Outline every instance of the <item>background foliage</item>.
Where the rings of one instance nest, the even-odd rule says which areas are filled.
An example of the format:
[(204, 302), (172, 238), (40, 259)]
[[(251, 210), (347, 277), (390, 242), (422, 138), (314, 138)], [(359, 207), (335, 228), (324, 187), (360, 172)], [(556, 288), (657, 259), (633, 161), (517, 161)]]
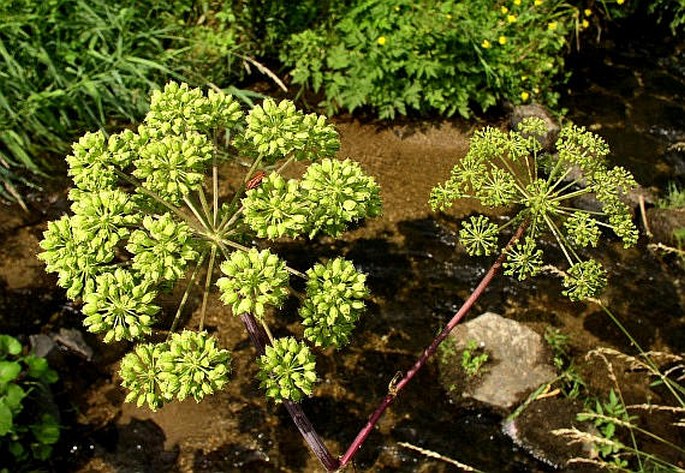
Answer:
[(281, 57), (285, 63), (293, 67), (293, 82), (324, 93), (325, 105), (329, 112), (345, 109), (351, 111), (367, 105), (383, 119), (411, 111), (436, 112), (449, 116), (457, 113), (466, 117), (478, 110), (483, 111), (504, 99), (522, 103), (532, 99), (551, 105), (556, 103), (555, 83), (564, 78), (563, 67), (569, 33), (578, 20), (578, 11), (564, 2), (530, 0), (501, 2), (490, 0), (463, 2), (445, 1), (368, 0), (359, 2), (331, 26), (325, 25), (293, 36)]
[(112, 129), (141, 120), (148, 108), (148, 93), (170, 78), (185, 78), (193, 83), (211, 83), (228, 88), (240, 98), (249, 99), (250, 95), (231, 87), (231, 83), (239, 79), (244, 69), (235, 67), (231, 60), (239, 50), (237, 33), (232, 26), (234, 18), (230, 6), (185, 0), (169, 2), (122, 0), (111, 1), (97, 0), (20, 0), (0, 2), (0, 179), (4, 186), (0, 187), (0, 197), (19, 197), (13, 184), (28, 181), (20, 176), (22, 168), (35, 173), (44, 171), (52, 156), (64, 155), (74, 137), (88, 129)]
[(323, 105), (329, 113), (363, 107), (385, 119), (414, 111), (469, 116), (503, 101), (519, 102), (537, 101), (554, 107), (558, 97), (557, 86), (565, 79), (564, 58), (583, 30), (632, 13), (649, 11), (676, 30), (682, 26), (685, 10), (684, 0), (578, 0), (570, 3), (557, 0), (392, 1), (366, 0), (284, 2), (273, 0), (177, 0), (169, 2), (119, 0), (108, 2), (102, 0), (4, 0), (0, 6), (0, 198), (22, 200), (15, 184), (28, 184), (67, 150), (70, 142), (85, 130), (117, 128), (141, 120), (147, 109), (146, 94), (171, 78), (181, 79), (193, 85), (214, 85), (245, 101), (259, 94), (238, 89), (250, 71), (278, 82), (278, 75), (289, 72), (293, 83), (323, 95)]
[(33, 460), (46, 460), (50, 456), (53, 446), (59, 438), (59, 426), (57, 414), (52, 412), (48, 385), (57, 381), (57, 373), (49, 367), (45, 359), (32, 354), (24, 355), (21, 343), (16, 339), (8, 335), (0, 335), (0, 457), (2, 461), (0, 472), (19, 471), (36, 471), (31, 469)]

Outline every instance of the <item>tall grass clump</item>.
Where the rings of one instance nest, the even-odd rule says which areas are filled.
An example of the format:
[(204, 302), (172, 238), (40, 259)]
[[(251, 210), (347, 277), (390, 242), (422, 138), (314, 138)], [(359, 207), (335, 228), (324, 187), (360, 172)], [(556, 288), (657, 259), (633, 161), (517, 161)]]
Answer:
[(275, 79), (275, 75), (245, 51), (244, 41), (234, 25), (236, 17), (231, 6), (218, 2), (179, 0), (167, 2), (124, 0), (20, 0), (0, 3), (0, 194), (0, 198), (21, 200), (15, 184), (29, 183), (32, 174), (44, 172), (53, 156), (64, 155), (75, 137), (87, 130), (98, 129), (117, 131), (123, 126), (141, 121), (147, 111), (149, 93), (171, 78), (184, 79), (191, 83), (225, 89), (244, 102), (257, 95), (240, 90), (232, 85), (244, 75), (250, 65)]
[(169, 47), (173, 28), (155, 15), (154, 2), (83, 0), (20, 0), (0, 3), (0, 159), (4, 188), (3, 197), (8, 197), (16, 171), (10, 169), (20, 167), (36, 172), (44, 169), (48, 155), (66, 152), (74, 135), (85, 128), (103, 128), (116, 122), (132, 122), (143, 116), (147, 107), (146, 99), (150, 89), (156, 86), (155, 80), (159, 75), (170, 76), (175, 74), (166, 66), (180, 51)]

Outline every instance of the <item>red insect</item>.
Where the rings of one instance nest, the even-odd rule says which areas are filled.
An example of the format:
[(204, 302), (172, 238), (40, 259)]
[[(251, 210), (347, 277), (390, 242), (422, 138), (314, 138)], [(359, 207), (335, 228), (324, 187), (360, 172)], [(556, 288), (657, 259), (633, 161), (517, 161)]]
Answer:
[(259, 186), (262, 180), (266, 175), (266, 173), (265, 172), (260, 170), (256, 172), (254, 176), (247, 181), (245, 185), (245, 189), (248, 190), (253, 189)]

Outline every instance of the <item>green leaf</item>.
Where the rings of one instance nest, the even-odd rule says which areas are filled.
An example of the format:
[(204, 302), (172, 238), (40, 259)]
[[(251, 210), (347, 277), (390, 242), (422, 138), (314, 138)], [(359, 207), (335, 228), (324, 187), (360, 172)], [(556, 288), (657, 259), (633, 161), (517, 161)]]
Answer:
[(47, 372), (50, 368), (49, 367), (46, 359), (44, 358), (37, 357), (33, 355), (28, 355), (24, 360), (28, 366), (28, 376), (35, 379), (39, 379), (43, 377)]
[(4, 399), (0, 398), (0, 436), (3, 436), (10, 432), (13, 426), (13, 415), (11, 410), (5, 403)]
[(11, 441), (8, 449), (13, 456), (17, 459), (22, 459), (26, 458), (26, 453), (25, 449), (19, 441)]
[(0, 384), (5, 383), (12, 381), (18, 377), (21, 372), (21, 366), (18, 362), (8, 361), (0, 361)]
[(12, 383), (7, 387), (7, 391), (2, 399), (7, 407), (13, 412), (19, 412), (20, 410), (22, 401), (25, 397), (26, 393), (22, 387), (16, 384)]
[(59, 425), (54, 417), (48, 414), (44, 414), (39, 424), (31, 426), (31, 430), (36, 439), (42, 444), (49, 445), (56, 443), (58, 441), (60, 432)]
[(16, 355), (20, 354), (22, 350), (22, 346), (20, 342), (15, 338), (11, 336), (7, 335), (0, 335), (0, 356), (6, 354), (12, 355)]

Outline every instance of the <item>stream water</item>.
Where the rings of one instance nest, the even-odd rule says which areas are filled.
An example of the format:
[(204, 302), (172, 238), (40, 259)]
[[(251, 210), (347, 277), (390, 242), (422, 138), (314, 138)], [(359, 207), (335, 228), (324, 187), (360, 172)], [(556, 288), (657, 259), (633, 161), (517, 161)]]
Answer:
[[(283, 245), (280, 252), (297, 268), (307, 268), (317, 257), (344, 254), (367, 273), (374, 298), (349, 350), (318, 357), (318, 371), (322, 381), (315, 398), (306, 401), (303, 406), (334, 453), (341, 453), (385, 394), (396, 371), (407, 369), (469, 294), (490, 264), (490, 260), (468, 257), (455, 245), (455, 228), (461, 211), (436, 218), (422, 206), (411, 208), (424, 180), (428, 188), (449, 172), (455, 155), (463, 153), (470, 125), (457, 122), (387, 128), (341, 122), (343, 139), (351, 137), (368, 155), (398, 148), (370, 165), (387, 176), (396, 208), (389, 211), (395, 222), (392, 231), (380, 227), (361, 230), (345, 242), (320, 241), (313, 246)], [(224, 392), (199, 405), (191, 401), (165, 408), (156, 414), (124, 405), (113, 369), (124, 345), (104, 350), (93, 336), (85, 339), (95, 349), (94, 362), (71, 352), (62, 354), (59, 368), (72, 372), (63, 376), (58, 402), (72, 407), (65, 415), (71, 424), (61, 444), (55, 471), (214, 471), (317, 471), (319, 467), (295, 431), (285, 411), (264, 401), (254, 380), (254, 352), (236, 320), (225, 320), (221, 306), (210, 305), (210, 328), (216, 328), (224, 345), (234, 347), (236, 381)], [(604, 135), (613, 149), (613, 160), (634, 172), (641, 185), (663, 188), (668, 180), (685, 180), (685, 147), (678, 151), (677, 143), (685, 141), (685, 50), (683, 43), (634, 37), (631, 28), (596, 46), (589, 44), (569, 62), (575, 74), (562, 101), (571, 119)], [(399, 440), (433, 450), (488, 472), (542, 472), (554, 470), (517, 447), (501, 431), (501, 414), (456, 405), (439, 385), (437, 367), (432, 363), (412, 383), (386, 415), (357, 457), (356, 464), (360, 471), (434, 472), (456, 471), (454, 467), (398, 446)], [(625, 251), (617, 244), (608, 246), (600, 257), (610, 270), (610, 287), (605, 295), (619, 319), (643, 346), (685, 352), (685, 316), (681, 269), (646, 250), (644, 242), (636, 249)], [(601, 344), (632, 350), (622, 333), (595, 307), (567, 302), (559, 294), (559, 281), (545, 277), (523, 284), (499, 277), (476, 305), (471, 316), (490, 310), (528, 324), (542, 332), (549, 324), (569, 334), (577, 354)], [(53, 281), (40, 274), (40, 263), (34, 263), (27, 277), (25, 264), (0, 289), (0, 314), (22, 313), (25, 317), (5, 318), (12, 333), (56, 330), (61, 327), (79, 327), (79, 316), (50, 285)], [(42, 203), (47, 213), (12, 227), (14, 233), (1, 255), (4, 268), (14, 265), (11, 252), (35, 253), (43, 218), (53, 218), (64, 210), (63, 192)], [(277, 335), (297, 330), (295, 308), (288, 305), (274, 329)], [(415, 153), (405, 167), (393, 167), (393, 160), (403, 153)], [(354, 157), (355, 144), (346, 149)]]

